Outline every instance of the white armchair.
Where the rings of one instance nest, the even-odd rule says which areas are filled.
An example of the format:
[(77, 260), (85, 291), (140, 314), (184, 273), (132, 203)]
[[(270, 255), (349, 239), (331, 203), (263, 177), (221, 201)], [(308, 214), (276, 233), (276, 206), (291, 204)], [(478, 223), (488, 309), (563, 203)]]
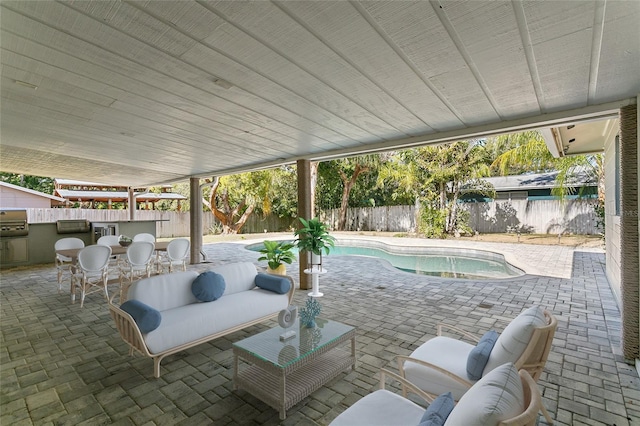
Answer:
[[(451, 391), (455, 400), (460, 400), (479, 378), (470, 378), (468, 370), (469, 355), (476, 349), (476, 345), (442, 335), (443, 328), (448, 328), (476, 343), (481, 339), (454, 326), (439, 324), (436, 337), (425, 342), (408, 356), (397, 356), (398, 368), (401, 376), (432, 396)], [(557, 325), (557, 319), (548, 311), (538, 306), (533, 306), (523, 312), (509, 323), (486, 354), (479, 372), (481, 378), (497, 367), (508, 362), (513, 362), (516, 368), (528, 371), (533, 380), (537, 381), (545, 366)], [(543, 409), (544, 416), (550, 421), (549, 414)], [(406, 388), (402, 392), (406, 397)]]
[(401, 377), (389, 371), (381, 370), (381, 389), (362, 398), (334, 419), (330, 426), (365, 426), (418, 425), (428, 417), (433, 418), (434, 413), (443, 421), (445, 426), (471, 425), (496, 426), (522, 426), (535, 425), (539, 412), (543, 410), (540, 393), (535, 382), (525, 370), (518, 371), (512, 363), (507, 363), (496, 368), (471, 387), (450, 412), (451, 407), (446, 404), (432, 404), (426, 409), (406, 398), (384, 389), (386, 376), (392, 377), (421, 397), (430, 405), (435, 399), (426, 394)]

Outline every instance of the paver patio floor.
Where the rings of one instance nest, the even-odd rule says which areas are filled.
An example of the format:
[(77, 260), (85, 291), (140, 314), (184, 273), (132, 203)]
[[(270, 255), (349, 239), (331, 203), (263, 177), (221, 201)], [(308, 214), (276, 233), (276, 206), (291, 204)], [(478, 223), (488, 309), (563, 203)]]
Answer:
[[(539, 303), (554, 312), (559, 322), (550, 357), (539, 383), (543, 401), (557, 425), (640, 425), (640, 382), (636, 370), (623, 362), (620, 349), (620, 314), (604, 273), (604, 254), (596, 250), (581, 251), (565, 247), (511, 245), (501, 246), (537, 268), (537, 273), (511, 280), (483, 281), (442, 279), (399, 272), (373, 258), (326, 257), (323, 263), (329, 272), (321, 277), (322, 316), (357, 327), (358, 370), (344, 373), (288, 411), (287, 420), (280, 422), (276, 411), (243, 391), (232, 391), (233, 360), (231, 343), (278, 324), (272, 320), (166, 358), (162, 364), (162, 377), (154, 380), (152, 360), (138, 355), (131, 357), (116, 331), (101, 294), (88, 295), (84, 308), (70, 304), (68, 294), (57, 294), (55, 266), (49, 265), (7, 270), (0, 273), (1, 315), (0, 366), (1, 390), (0, 425), (42, 424), (76, 425), (115, 424), (150, 425), (249, 424), (324, 425), (378, 385), (378, 372), (381, 367), (394, 367), (393, 359), (397, 354), (407, 354), (435, 334), (437, 322), (445, 321), (479, 334), (491, 328), (501, 331), (523, 308)], [(262, 267), (257, 254), (236, 243), (206, 244), (208, 263), (188, 267), (202, 272), (212, 265), (248, 260)], [(308, 291), (298, 289), (293, 302), (302, 307)], [(295, 263), (288, 270), (296, 274), (298, 269)]]

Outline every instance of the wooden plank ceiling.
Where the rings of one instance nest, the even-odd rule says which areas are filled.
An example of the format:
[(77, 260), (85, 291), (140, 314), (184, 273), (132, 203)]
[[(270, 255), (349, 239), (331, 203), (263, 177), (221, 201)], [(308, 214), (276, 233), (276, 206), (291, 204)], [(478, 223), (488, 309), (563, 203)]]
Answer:
[(640, 1), (276, 1), (1, 1), (1, 81), (1, 171), (138, 186), (179, 181), (192, 176), (210, 176), (271, 166), (303, 158), (314, 159), (437, 142), (495, 130), (546, 122), (553, 117), (565, 118), (577, 111), (610, 111), (612, 104), (636, 97), (640, 90)]

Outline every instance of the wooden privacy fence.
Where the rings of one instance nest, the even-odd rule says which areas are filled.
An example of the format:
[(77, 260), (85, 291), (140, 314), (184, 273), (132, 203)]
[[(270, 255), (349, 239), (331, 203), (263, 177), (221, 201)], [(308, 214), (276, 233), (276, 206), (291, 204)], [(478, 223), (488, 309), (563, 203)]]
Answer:
[[(416, 223), (415, 216), (416, 210), (414, 206), (384, 206), (382, 207), (373, 207), (351, 208), (347, 209), (347, 217), (345, 230), (352, 231), (375, 231), (398, 232), (415, 232), (416, 228)], [(329, 224), (332, 229), (336, 229), (339, 221), (339, 209), (332, 209), (321, 212), (320, 217), (324, 222)]]
[(543, 234), (558, 234), (562, 233), (583, 234), (599, 234), (599, 230), (595, 210), (596, 200), (567, 200), (564, 204), (557, 200), (525, 200), (497, 201), (486, 203), (464, 203), (462, 207), (470, 213), (469, 225), (475, 231), (482, 233), (492, 233), (515, 232)]
[[(473, 231), (484, 233), (493, 233), (516, 232), (546, 234), (570, 233), (577, 234), (599, 234), (595, 208), (596, 200), (567, 200), (564, 204), (557, 200), (515, 200), (511, 201), (498, 201), (478, 203), (464, 203), (459, 206), (470, 213), (469, 224)], [(417, 212), (415, 206), (391, 206), (387, 207), (348, 208), (346, 230), (355, 231), (415, 232)], [(321, 219), (335, 229), (338, 223), (339, 213), (338, 208), (321, 212)]]
[[(492, 233), (515, 232), (549, 234), (567, 233), (582, 234), (598, 234), (597, 219), (594, 208), (596, 200), (571, 200), (563, 204), (556, 200), (516, 200), (482, 203), (463, 203), (460, 207), (470, 213), (469, 225), (473, 230), (482, 233)], [(348, 208), (346, 230), (357, 231), (416, 232), (416, 206), (390, 206), (386, 207)], [(86, 219), (92, 222), (112, 222), (129, 220), (128, 210), (54, 209), (28, 208), (27, 213), (29, 223), (53, 222), (64, 219)], [(136, 214), (136, 220), (156, 220), (156, 236), (161, 237), (174, 237), (189, 236), (190, 232), (189, 212), (146, 210), (138, 210)], [(296, 225), (296, 218), (281, 218), (272, 215), (265, 218), (255, 214), (250, 217), (242, 231), (244, 233), (257, 233), (293, 230)], [(334, 229), (338, 226), (339, 209), (321, 211), (320, 218)], [(214, 229), (220, 228), (210, 211), (203, 215), (203, 235), (212, 234)]]

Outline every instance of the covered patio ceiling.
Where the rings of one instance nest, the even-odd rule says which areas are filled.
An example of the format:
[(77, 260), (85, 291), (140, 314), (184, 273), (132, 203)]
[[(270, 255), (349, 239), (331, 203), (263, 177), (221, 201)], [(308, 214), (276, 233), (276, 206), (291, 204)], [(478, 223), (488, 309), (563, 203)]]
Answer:
[(640, 1), (278, 1), (113, 1), (5, 1), (1, 2), (1, 123), (0, 166), (1, 171), (101, 182), (116, 185), (145, 186), (262, 168), (303, 159), (317, 160), (539, 127), (558, 127), (614, 117), (619, 107), (633, 102), (640, 91)]

